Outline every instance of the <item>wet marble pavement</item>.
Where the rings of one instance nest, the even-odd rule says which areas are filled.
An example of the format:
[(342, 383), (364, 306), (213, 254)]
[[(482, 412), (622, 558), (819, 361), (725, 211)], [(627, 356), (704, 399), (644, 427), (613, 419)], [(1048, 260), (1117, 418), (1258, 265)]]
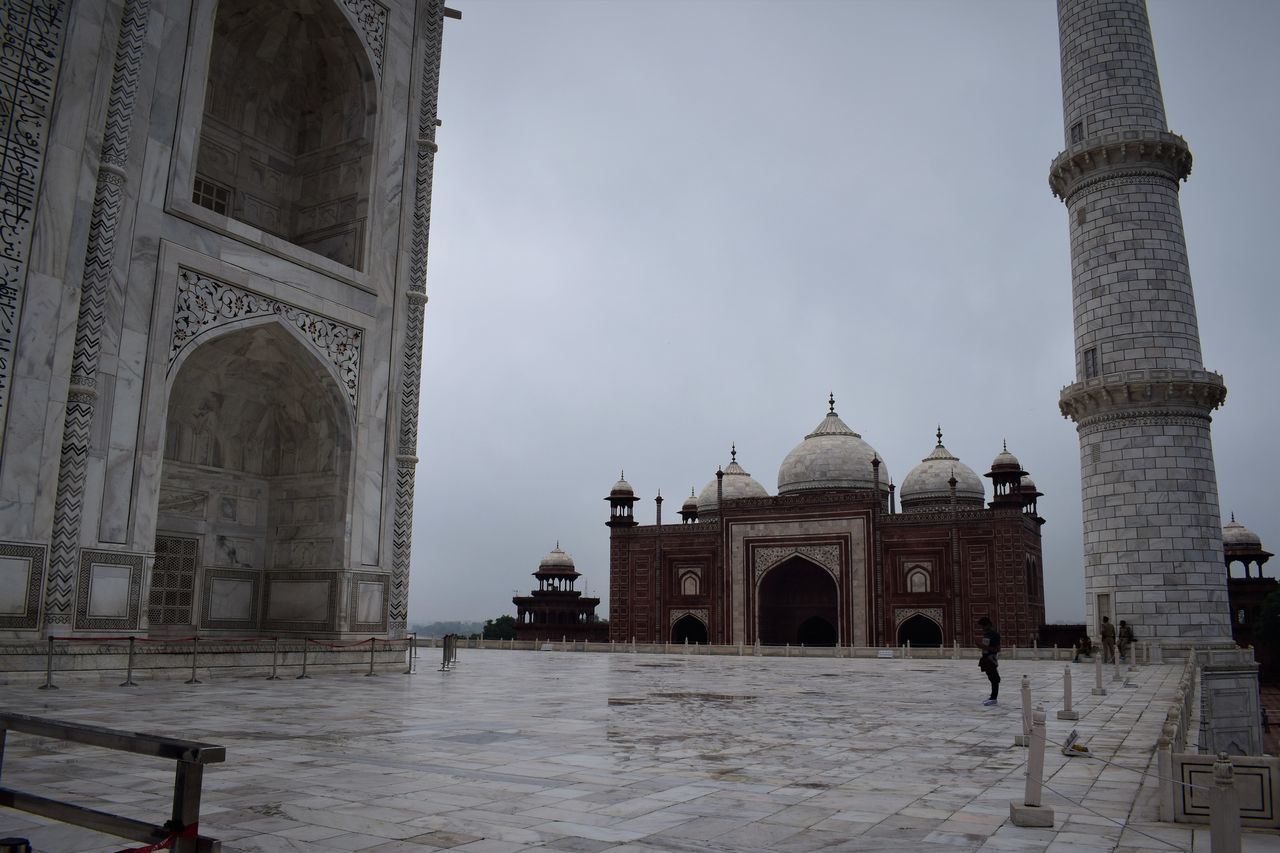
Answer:
[[(499, 853), (538, 849), (569, 851), (952, 851), (1208, 850), (1207, 829), (1156, 822), (1153, 746), (1180, 673), (1175, 666), (1145, 667), (1132, 672), (1128, 689), (1109, 681), (1107, 696), (1092, 696), (1093, 667), (1074, 664), (1077, 723), (1058, 721), (1064, 663), (1004, 661), (1002, 704), (985, 708), (986, 681), (973, 661), (730, 657), (463, 650), (453, 671), (436, 672), (434, 657), (422, 657), (414, 675), (327, 675), (306, 681), (220, 678), (198, 685), (154, 680), (134, 689), (65, 680), (57, 692), (38, 692), (33, 685), (6, 685), (0, 703), (7, 710), (226, 745), (227, 762), (206, 769), (201, 833), (221, 840), (226, 851), (457, 851)], [(5, 785), (158, 823), (168, 814), (173, 763), (12, 734), (3, 758)], [(1074, 726), (1101, 761), (1047, 751), (1045, 804), (1056, 811), (1053, 829), (1019, 828), (1009, 823), (1009, 801), (1022, 798), (1026, 750), (1012, 745), (1021, 727), (1018, 685), (1024, 673), (1048, 712), (1048, 738), (1060, 743)], [(116, 851), (130, 844), (0, 808), (0, 835), (24, 835), (43, 851)], [(1280, 850), (1276, 834), (1248, 833), (1246, 850)]]

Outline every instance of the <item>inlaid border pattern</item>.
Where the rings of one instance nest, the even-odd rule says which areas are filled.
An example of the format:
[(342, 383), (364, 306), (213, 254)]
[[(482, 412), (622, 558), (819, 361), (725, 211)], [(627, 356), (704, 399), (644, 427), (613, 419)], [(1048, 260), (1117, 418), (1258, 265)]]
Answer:
[(363, 335), (361, 330), (269, 297), (252, 292), (186, 269), (179, 270), (169, 357), (170, 369), (181, 353), (207, 331), (238, 320), (275, 315), (297, 329), (322, 357), (335, 368), (350, 402), (356, 407)]
[[(271, 628), (284, 632), (300, 632), (310, 630), (326, 632), (336, 630), (337, 616), (339, 573), (332, 572), (290, 571), (271, 571), (263, 574), (262, 611), (262, 625), (264, 629)], [(325, 621), (282, 621), (269, 619), (272, 586), (275, 581), (327, 581), (328, 590)]]
[(40, 600), (43, 589), (46, 558), (46, 550), (43, 546), (6, 542), (0, 542), (0, 556), (28, 559), (30, 563), (25, 608), (23, 615), (0, 615), (0, 628), (11, 629), (34, 629), (39, 627)]

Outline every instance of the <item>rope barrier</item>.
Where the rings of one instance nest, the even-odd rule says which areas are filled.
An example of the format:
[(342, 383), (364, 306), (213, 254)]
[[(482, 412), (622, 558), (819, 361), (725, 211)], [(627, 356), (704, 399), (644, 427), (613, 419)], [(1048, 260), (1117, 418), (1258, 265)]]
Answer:
[(1191, 853), (1189, 848), (1182, 847), (1133, 827), (1126, 821), (1119, 821), (1065, 795), (1058, 791), (1047, 783), (1042, 782), (1042, 786), (1067, 802), (1079, 807), (1118, 826), (1123, 830), (1128, 830), (1144, 836), (1181, 853)]
[[(174, 842), (180, 838), (198, 838), (198, 824), (193, 824), (180, 830), (171, 831), (170, 835), (163, 841), (148, 845), (122, 849), (117, 853), (152, 853), (159, 850), (171, 849)], [(171, 821), (165, 824), (165, 828), (169, 828)]]
[[(1080, 758), (1089, 758), (1094, 759), (1110, 766), (1136, 773), (1142, 776), (1151, 778), (1161, 782), (1169, 782), (1180, 785), (1193, 790), (1208, 791), (1214, 790), (1208, 786), (1195, 784), (1176, 779), (1166, 778), (1158, 774), (1153, 774), (1145, 770), (1129, 767), (1103, 758), (1095, 753), (1090, 752), (1089, 754), (1080, 754)], [(1051, 740), (1047, 737), (1045, 742), (1064, 750), (1066, 745)]]

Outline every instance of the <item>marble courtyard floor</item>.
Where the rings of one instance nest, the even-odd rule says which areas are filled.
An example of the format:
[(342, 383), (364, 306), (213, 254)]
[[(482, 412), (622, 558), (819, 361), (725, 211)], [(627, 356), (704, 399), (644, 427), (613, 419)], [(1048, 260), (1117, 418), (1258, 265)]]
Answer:
[[(307, 681), (220, 677), (199, 685), (153, 680), (134, 690), (68, 679), (57, 692), (38, 692), (32, 683), (0, 687), (4, 710), (222, 744), (228, 761), (206, 769), (201, 833), (221, 840), (225, 851), (455, 851), (499, 853), (539, 849), (567, 851), (955, 851), (1209, 851), (1207, 828), (1157, 823), (1154, 783), (1137, 771), (1154, 771), (1153, 745), (1179, 678), (1178, 666), (1144, 667), (1131, 674), (1131, 689), (1107, 682), (1108, 696), (1093, 697), (1093, 667), (1073, 664), (1078, 723), (1059, 722), (1063, 663), (1004, 660), (1002, 704), (984, 708), (985, 682), (974, 661), (727, 657), (464, 650), (454, 671), (437, 672), (438, 653), (424, 650), (415, 675), (323, 675)], [(158, 822), (168, 815), (173, 763), (10, 734), (4, 760), (7, 786)], [(1008, 821), (1010, 799), (1021, 800), (1026, 749), (1011, 746), (1021, 726), (1017, 686), (1025, 673), (1048, 712), (1049, 740), (1061, 742), (1074, 726), (1094, 753), (1120, 766), (1048, 751), (1046, 804), (1056, 811), (1053, 829), (1018, 828)], [(112, 851), (133, 845), (0, 808), (0, 835), (22, 835), (43, 851)], [(1246, 850), (1280, 850), (1276, 833), (1246, 833)]]

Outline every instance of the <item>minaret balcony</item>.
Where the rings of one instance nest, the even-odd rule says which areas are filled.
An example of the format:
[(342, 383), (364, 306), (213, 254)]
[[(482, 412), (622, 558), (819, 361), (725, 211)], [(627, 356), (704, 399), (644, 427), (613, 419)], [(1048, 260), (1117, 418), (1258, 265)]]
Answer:
[(1060, 391), (1060, 413), (1078, 424), (1117, 416), (1128, 416), (1145, 411), (1173, 414), (1178, 412), (1207, 417), (1209, 413), (1224, 403), (1227, 392), (1222, 376), (1215, 372), (1199, 369), (1150, 368), (1109, 373), (1067, 386)]
[(1190, 175), (1193, 157), (1185, 140), (1177, 134), (1147, 129), (1135, 129), (1114, 132), (1088, 138), (1074, 144), (1055, 158), (1050, 168), (1049, 185), (1054, 195), (1069, 205), (1077, 192), (1100, 181), (1112, 178), (1148, 175), (1165, 178), (1176, 183)]

